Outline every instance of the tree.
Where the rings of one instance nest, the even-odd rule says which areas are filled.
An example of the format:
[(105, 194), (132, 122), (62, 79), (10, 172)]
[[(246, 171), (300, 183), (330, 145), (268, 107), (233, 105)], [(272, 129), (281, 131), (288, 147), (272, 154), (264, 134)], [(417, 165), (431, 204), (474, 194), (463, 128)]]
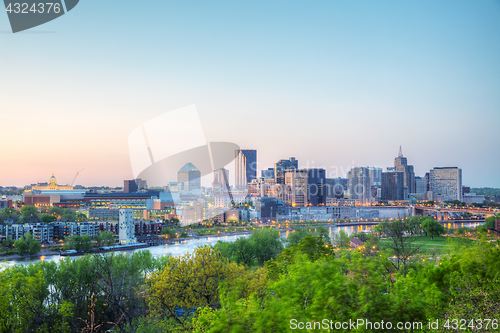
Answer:
[(361, 232), (357, 232), (359, 233), (354, 233), (350, 235), (351, 239), (354, 238), (358, 238), (360, 241), (365, 242), (368, 240), (368, 236), (367, 233)]
[(478, 225), (476, 228), (476, 232), (481, 233), (479, 234), (483, 233), (487, 233), (488, 232), (488, 228), (484, 225)]
[(62, 216), (65, 209), (60, 207), (55, 206), (51, 206), (53, 207), (50, 207), (47, 213), (51, 215), (53, 215), (57, 217), (61, 217)]
[(403, 275), (406, 276), (407, 272), (407, 264), (410, 262), (410, 258), (420, 251), (420, 245), (414, 244), (416, 240), (415, 234), (418, 234), (420, 230), (420, 219), (418, 218), (412, 218), (401, 220), (396, 220), (392, 222), (383, 222), (377, 225), (377, 230), (388, 238), (389, 242), (387, 244), (388, 248), (390, 248), (396, 257), (394, 262), (392, 262), (395, 268), (399, 271), (402, 263), (403, 271)]
[(41, 251), (41, 243), (38, 241), (32, 238), (27, 241), (28, 245), (28, 251), (30, 255), (36, 254), (37, 253)]
[(255, 251), (254, 244), (247, 238), (241, 237), (232, 242), (224, 242), (220, 241), (214, 246), (214, 250), (218, 251), (225, 257), (231, 261), (249, 266), (253, 264), (255, 257)]
[(335, 256), (333, 249), (329, 243), (330, 241), (329, 237), (326, 237), (323, 235), (316, 236), (312, 234), (309, 234), (301, 240), (297, 247), (300, 252), (306, 254), (310, 261), (315, 261), (326, 256)]
[(18, 211), (13, 208), (7, 207), (8, 208), (4, 208), (0, 213), (0, 219), (4, 220), (3, 221), (3, 222), (8, 221), (15, 223), (19, 220), (19, 215), (20, 215), (19, 211)]
[(169, 228), (165, 228), (161, 230), (161, 234), (167, 236), (167, 238), (176, 238), (176, 233), (174, 229)]
[(7, 236), (2, 242), (2, 246), (6, 248), (9, 248), (13, 246), (14, 244), (14, 240), (12, 240), (11, 236)]
[(70, 209), (64, 209), (63, 213), (62, 218), (64, 221), (69, 221), (73, 222), (76, 221), (76, 212), (75, 212)]
[(262, 265), (267, 261), (274, 258), (283, 251), (283, 245), (280, 239), (280, 235), (278, 230), (272, 229), (259, 229), (254, 231), (249, 238), (250, 241), (254, 250), (255, 257), (260, 265)]
[(22, 222), (25, 223), (36, 223), (40, 221), (40, 218), (39, 213), (37, 208), (33, 206), (24, 206), (20, 209), (20, 213), (22, 217)]
[(23, 256), (29, 249), (29, 247), (26, 241), (25, 241), (22, 236), (21, 238), (15, 241), (14, 245), (19, 255)]
[(107, 246), (111, 246), (115, 244), (115, 236), (113, 232), (104, 231), (94, 237), (98, 247)]
[(92, 240), (90, 236), (88, 235), (84, 235), (82, 236), (81, 237), (81, 246), (84, 251), (87, 251), (93, 248)]
[(193, 254), (187, 254), (181, 257), (171, 257), (169, 262), (165, 268), (152, 274), (147, 280), (149, 287), (149, 305), (154, 315), (171, 317), (183, 329), (189, 324), (192, 313), (198, 308), (209, 307), (213, 309), (220, 308), (219, 285), (223, 281), (235, 278), (242, 269), (236, 263), (231, 263), (218, 252), (207, 246), (196, 248)]
[(77, 212), (76, 214), (75, 221), (78, 222), (83, 222), (87, 221), (87, 216), (85, 214)]
[(237, 263), (242, 264), (249, 266), (253, 264), (255, 258), (256, 250), (254, 246), (255, 244), (251, 240), (247, 238), (242, 237), (237, 239), (231, 244), (234, 250), (233, 260)]
[(147, 251), (140, 251), (130, 255), (109, 253), (102, 255), (89, 255), (73, 259), (68, 258), (57, 263), (39, 261), (30, 265), (16, 265), (0, 271), (0, 332), (110, 332), (138, 332), (137, 327), (146, 321), (142, 319), (147, 316), (147, 306), (145, 294), (145, 278), (154, 270), (160, 269), (163, 259), (157, 260)]
[(33, 238), (33, 236), (29, 233), (27, 233), (19, 239), (14, 242), (14, 245), (19, 255), (23, 255), (27, 252), (32, 255), (38, 253), (41, 249), (41, 245), (39, 241)]
[(339, 233), (334, 235), (333, 244), (335, 246), (341, 248), (349, 247), (350, 245), (350, 237), (344, 231), (340, 230)]
[(424, 219), (421, 224), (422, 228), (426, 234), (427, 236), (431, 236), (432, 241), (434, 237), (435, 236), (440, 236), (444, 234), (445, 230), (442, 224), (436, 221), (431, 217), (427, 217), (429, 218)]
[(76, 235), (68, 237), (65, 238), (65, 242), (64, 249), (73, 249), (77, 251), (86, 251), (91, 250), (93, 246), (91, 237), (88, 235), (78, 236), (80, 235)]
[(52, 222), (57, 221), (57, 217), (53, 215), (45, 213), (41, 215), (41, 222), (45, 223), (49, 223)]
[(498, 218), (500, 221), (500, 215), (496, 216), (491, 216), (486, 218), (485, 221), (485, 225), (487, 229), (494, 230), (495, 228), (495, 222)]
[(306, 229), (302, 228), (295, 230), (290, 231), (292, 232), (288, 232), (288, 234), (285, 240), (284, 241), (287, 246), (289, 246), (294, 245), (292, 244), (298, 245), (302, 238), (303, 238), (308, 235), (308, 233)]

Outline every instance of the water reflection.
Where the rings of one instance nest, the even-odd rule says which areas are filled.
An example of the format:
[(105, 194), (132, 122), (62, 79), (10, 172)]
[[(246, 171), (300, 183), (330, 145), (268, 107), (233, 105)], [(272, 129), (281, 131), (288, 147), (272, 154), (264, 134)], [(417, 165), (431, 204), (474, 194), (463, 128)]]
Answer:
[[(180, 256), (189, 252), (193, 252), (195, 248), (205, 245), (214, 245), (220, 240), (227, 242), (232, 242), (241, 237), (247, 238), (251, 235), (247, 234), (246, 235), (220, 236), (209, 236), (196, 239), (190, 239), (179, 242), (178, 240), (175, 244), (154, 246), (146, 249), (150, 251), (153, 256), (161, 256), (165, 255)], [(44, 256), (24, 258), (1, 262), (0, 263), (0, 271), (2, 266), (11, 266), (21, 264), (30, 264), (38, 261), (49, 262), (58, 262), (65, 258), (58, 255), (44, 255)], [(374, 225), (364, 225), (348, 226), (332, 226), (328, 227), (330, 239), (341, 230), (350, 235), (356, 232), (373, 230)], [(449, 223), (445, 223), (445, 228), (472, 227), (484, 224), (483, 222), (453, 222)], [(135, 249), (137, 250), (119, 251), (125, 253), (131, 253), (146, 250), (144, 249)], [(290, 231), (283, 232), (283, 237), (288, 237)], [(310, 228), (305, 229), (310, 230)]]

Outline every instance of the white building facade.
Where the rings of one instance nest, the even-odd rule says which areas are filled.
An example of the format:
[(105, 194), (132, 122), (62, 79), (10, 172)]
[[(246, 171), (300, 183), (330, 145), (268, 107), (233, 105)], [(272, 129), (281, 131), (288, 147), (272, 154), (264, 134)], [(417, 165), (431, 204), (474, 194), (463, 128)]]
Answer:
[(434, 201), (452, 201), (457, 200), (462, 201), (462, 169), (455, 167), (434, 167), (430, 172), (430, 189)]

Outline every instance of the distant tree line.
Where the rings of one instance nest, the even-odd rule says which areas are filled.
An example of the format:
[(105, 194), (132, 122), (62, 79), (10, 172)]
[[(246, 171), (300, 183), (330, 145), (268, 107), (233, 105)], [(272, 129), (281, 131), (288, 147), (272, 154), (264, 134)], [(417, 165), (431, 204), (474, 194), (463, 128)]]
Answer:
[(68, 208), (63, 208), (54, 206), (40, 213), (36, 207), (32, 206), (24, 206), (19, 210), (12, 208), (5, 208), (0, 211), (0, 223), (17, 223), (21, 224), (28, 223), (37, 223), (39, 222), (48, 223), (56, 221), (69, 222), (85, 222), (87, 219), (86, 215)]

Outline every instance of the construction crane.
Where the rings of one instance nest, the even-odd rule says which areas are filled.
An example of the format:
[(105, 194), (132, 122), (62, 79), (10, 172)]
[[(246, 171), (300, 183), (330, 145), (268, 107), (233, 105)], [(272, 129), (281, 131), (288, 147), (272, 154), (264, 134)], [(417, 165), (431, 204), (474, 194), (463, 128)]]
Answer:
[(81, 169), (81, 170), (77, 172), (71, 184), (72, 187), (74, 183), (80, 172), (84, 170), (85, 169)]

